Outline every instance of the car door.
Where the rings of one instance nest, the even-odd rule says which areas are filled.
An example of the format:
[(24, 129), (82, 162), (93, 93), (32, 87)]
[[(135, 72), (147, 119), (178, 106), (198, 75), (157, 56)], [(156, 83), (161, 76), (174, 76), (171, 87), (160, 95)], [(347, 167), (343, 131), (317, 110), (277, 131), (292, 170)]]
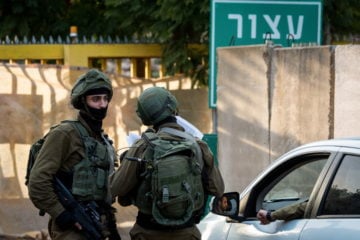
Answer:
[(325, 175), (326, 171), (335, 155), (330, 152), (326, 152), (318, 153), (315, 151), (311, 153), (295, 154), (287, 159), (281, 159), (282, 163), (271, 169), (264, 175), (257, 179), (249, 192), (241, 198), (240, 204), (240, 208), (246, 220), (239, 223), (232, 223), (229, 234), (227, 239), (246, 239), (289, 240), (298, 240), (302, 230), (309, 219), (299, 219), (288, 221), (277, 220), (267, 225), (262, 225), (256, 218), (257, 211), (261, 209), (269, 210), (273, 211), (286, 206), (306, 201), (316, 196), (317, 189)]
[(319, 192), (322, 193), (317, 196), (316, 203), (311, 213), (312, 217), (304, 227), (300, 240), (306, 240), (315, 239), (319, 240), (360, 239), (360, 167), (360, 151), (351, 149), (341, 149), (345, 152), (338, 156), (330, 171), (327, 175), (323, 185)]

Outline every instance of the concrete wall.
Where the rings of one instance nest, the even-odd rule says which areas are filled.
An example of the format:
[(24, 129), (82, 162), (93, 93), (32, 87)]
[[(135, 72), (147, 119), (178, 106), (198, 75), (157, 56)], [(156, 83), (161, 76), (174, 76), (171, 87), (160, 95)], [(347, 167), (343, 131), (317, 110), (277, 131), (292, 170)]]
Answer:
[(268, 45), (254, 45), (256, 46), (218, 48), (217, 52), (218, 62), (217, 91), (218, 133), (218, 156), (220, 167), (225, 179), (227, 191), (241, 191), (254, 177), (279, 156), (291, 149), (305, 143), (328, 138), (360, 135), (360, 107), (358, 103), (360, 99), (359, 65), (360, 59), (360, 45), (284, 48)]
[[(70, 98), (69, 94), (72, 86), (72, 74), (80, 75), (85, 72), (88, 68), (73, 68), (56, 66), (0, 64), (0, 147), (0, 233), (19, 233), (46, 228), (47, 217), (39, 217), (35, 208), (28, 199), (27, 189), (24, 184), (28, 154), (30, 146), (33, 142), (47, 132), (49, 127), (63, 120), (75, 117), (77, 112), (69, 105)], [(114, 96), (109, 106), (108, 115), (104, 122), (104, 129), (114, 141), (114, 145), (120, 155), (127, 147), (126, 136), (131, 132), (139, 134), (145, 128), (135, 113), (136, 99), (143, 90), (151, 86), (162, 86), (170, 90), (178, 98), (180, 115), (191, 122), (203, 132), (208, 133), (212, 130), (211, 117), (211, 112), (207, 104), (207, 90), (192, 90), (190, 80), (185, 78), (170, 78), (153, 80), (130, 79), (117, 76), (110, 76), (114, 87)]]
[(250, 46), (251, 47), (222, 48), (218, 50), (217, 104), (218, 126), (218, 154), (219, 164), (226, 183), (226, 190), (229, 191), (236, 189), (243, 183), (248, 182), (250, 176), (257, 174), (259, 170), (264, 168), (268, 163), (269, 135), (268, 130), (269, 120), (268, 122), (269, 110), (268, 102), (267, 65), (264, 55), (266, 50), (264, 47)]
[(335, 59), (334, 63), (335, 67), (334, 72), (335, 84), (334, 100), (334, 137), (360, 136), (360, 98), (359, 100), (360, 92), (360, 45), (345, 45), (343, 46), (339, 46), (335, 48)]
[(311, 48), (279, 48), (272, 51), (269, 85), (271, 94), (268, 101), (271, 105), (270, 126), (269, 130), (270, 134), (270, 161), (287, 151), (303, 143), (330, 138), (332, 135), (330, 128), (332, 120), (331, 113), (332, 105), (330, 101), (333, 87), (333, 80), (331, 77), (331, 69), (332, 47), (313, 47)]

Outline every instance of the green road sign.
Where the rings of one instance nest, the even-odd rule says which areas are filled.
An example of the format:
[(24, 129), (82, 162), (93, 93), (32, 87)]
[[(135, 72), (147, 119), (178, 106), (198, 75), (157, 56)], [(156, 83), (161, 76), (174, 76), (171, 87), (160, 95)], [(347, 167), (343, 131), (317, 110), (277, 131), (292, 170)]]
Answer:
[(212, 108), (216, 107), (216, 48), (224, 46), (243, 45), (264, 44), (266, 40), (270, 40), (275, 44), (279, 44), (285, 47), (293, 43), (308, 43), (321, 44), (322, 6), (322, 0), (305, 0), (301, 1), (289, 0), (284, 1), (264, 0), (211, 0), (211, 20), (210, 51), (209, 106)]

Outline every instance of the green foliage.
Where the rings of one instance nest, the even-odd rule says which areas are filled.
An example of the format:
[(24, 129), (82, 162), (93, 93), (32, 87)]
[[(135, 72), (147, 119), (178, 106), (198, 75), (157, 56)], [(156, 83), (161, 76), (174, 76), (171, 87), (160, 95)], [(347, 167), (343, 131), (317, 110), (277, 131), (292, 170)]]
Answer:
[(114, 27), (114, 32), (120, 33), (124, 36), (133, 37), (145, 37), (152, 32), (148, 30), (150, 26), (154, 24), (154, 20), (151, 13), (154, 11), (156, 6), (155, 1), (151, 0), (141, 1), (143, 0), (106, 0), (105, 2), (106, 8), (105, 17)]
[(13, 38), (15, 35), (21, 38), (25, 36), (30, 37), (34, 36), (38, 38), (42, 35), (46, 37), (51, 36), (55, 37), (59, 35), (63, 37), (69, 35), (70, 26), (74, 25), (78, 26), (79, 36), (83, 35), (88, 36), (114, 33), (114, 29), (112, 25), (108, 23), (104, 17), (105, 11), (105, 7), (104, 0), (68, 0), (64, 1), (42, 0), (8, 0), (0, 2), (0, 38), (7, 36)]
[(358, 35), (360, 32), (360, 0), (341, 0), (343, 1), (335, 0), (324, 0), (324, 18), (327, 24), (330, 24), (331, 32), (341, 34), (357, 33)]
[(7, 0), (0, 2), (0, 37), (2, 38), (6, 36), (28, 36), (32, 35), (36, 36), (56, 34), (61, 34), (63, 25), (59, 20), (65, 12), (66, 3), (63, 1), (39, 0)]
[(167, 74), (172, 75), (178, 73), (183, 73), (193, 79), (193, 86), (198, 85), (198, 86), (207, 85), (207, 76), (203, 70), (207, 65), (207, 53), (202, 53), (189, 49), (189, 44), (194, 43), (206, 43), (209, 25), (209, 2), (205, 1), (183, 0), (185, 1), (171, 0), (106, 0), (107, 9), (105, 16), (109, 19), (117, 26), (118, 31), (126, 32), (128, 37), (143, 39), (150, 38), (163, 44), (163, 64)]

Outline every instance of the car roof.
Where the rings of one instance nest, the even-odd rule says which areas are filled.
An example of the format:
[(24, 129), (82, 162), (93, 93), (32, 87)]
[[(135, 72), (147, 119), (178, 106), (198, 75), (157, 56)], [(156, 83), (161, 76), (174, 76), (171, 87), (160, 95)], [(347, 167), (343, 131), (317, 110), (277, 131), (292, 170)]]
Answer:
[(360, 149), (360, 137), (348, 137), (346, 138), (339, 138), (324, 140), (316, 141), (304, 144), (292, 149), (281, 156), (274, 161), (274, 163), (275, 163), (282, 160), (279, 159), (283, 159), (287, 156), (291, 155), (295, 152), (298, 152), (304, 150), (308, 148), (318, 147), (323, 148), (339, 148), (343, 147)]
[(360, 148), (360, 137), (348, 137), (346, 138), (340, 138), (332, 139), (317, 141), (310, 143), (305, 144), (294, 149), (289, 152), (291, 152), (296, 151), (303, 148), (314, 147), (320, 146), (339, 147), (343, 147)]

